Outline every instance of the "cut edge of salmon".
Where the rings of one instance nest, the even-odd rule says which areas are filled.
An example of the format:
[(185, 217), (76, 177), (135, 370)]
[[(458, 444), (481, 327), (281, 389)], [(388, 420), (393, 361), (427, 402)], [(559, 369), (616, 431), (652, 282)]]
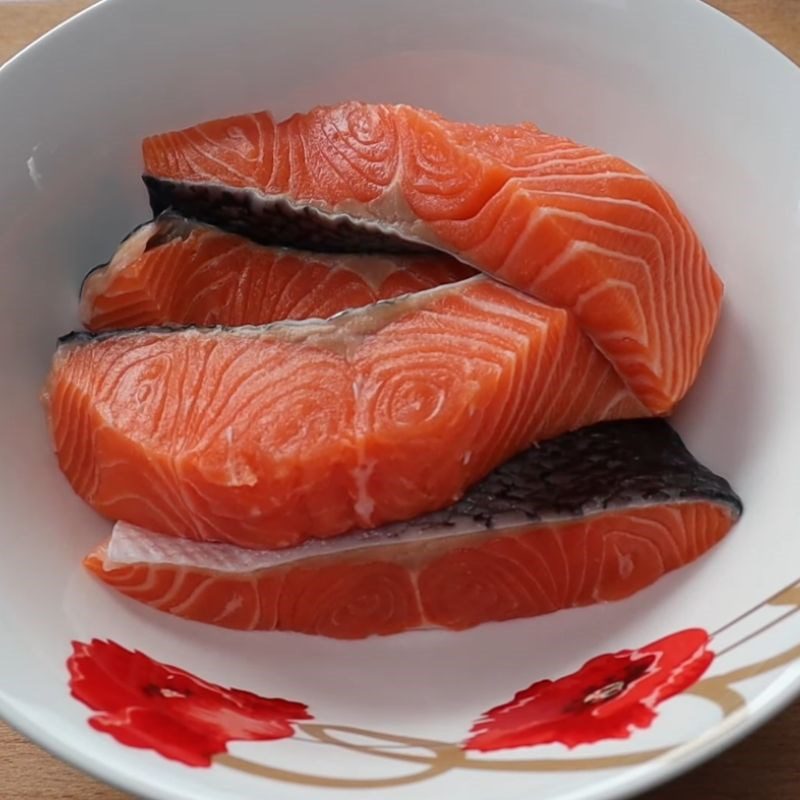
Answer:
[[(260, 325), (288, 319), (327, 318), (337, 313), (475, 277), (479, 272), (441, 252), (398, 255), (375, 253), (327, 253), (264, 245), (168, 210), (126, 236), (109, 262), (94, 268), (85, 276), (81, 289), (79, 312), (83, 327), (92, 332), (163, 325), (171, 327)], [(205, 319), (194, 305), (199, 298), (206, 312)], [(300, 303), (294, 306), (286, 303), (287, 294)]]
[[(327, 542), (280, 554), (243, 551), (231, 546), (182, 542), (125, 525), (117, 525), (111, 538), (86, 557), (85, 565), (96, 577), (129, 597), (176, 616), (235, 629), (292, 631), (349, 640), (425, 628), (466, 629), (488, 622), (536, 616), (568, 608), (624, 599), (654, 583), (663, 575), (695, 560), (726, 536), (739, 515), (728, 504), (692, 501), (597, 512), (584, 518), (472, 530), (420, 540), (384, 540), (379, 543)], [(176, 559), (176, 547), (185, 551)]]
[[(495, 283), (490, 277), (479, 274), (462, 280), (376, 302), (364, 307), (344, 310), (328, 318), (312, 317), (300, 320), (286, 319), (259, 325), (228, 326), (224, 325), (204, 326), (189, 325), (176, 327), (159, 325), (102, 331), (75, 330), (60, 337), (56, 353), (63, 350), (109, 339), (133, 338), (145, 334), (172, 336), (213, 336), (227, 334), (252, 338), (272, 337), (278, 340), (298, 344), (305, 343), (341, 351), (341, 343), (352, 337), (361, 338), (378, 333), (398, 318), (411, 311), (424, 309), (440, 295), (461, 291), (464, 287), (481, 282)], [(532, 299), (512, 287), (505, 287), (510, 291), (519, 295), (547, 311), (560, 311)]]

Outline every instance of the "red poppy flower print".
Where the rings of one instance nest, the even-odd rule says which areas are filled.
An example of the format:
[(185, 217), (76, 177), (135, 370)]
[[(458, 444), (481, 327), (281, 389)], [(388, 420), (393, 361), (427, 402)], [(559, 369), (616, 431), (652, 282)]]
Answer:
[(181, 669), (156, 662), (139, 651), (130, 651), (111, 641), (94, 640), (89, 644), (73, 642), (73, 653), (68, 661), (72, 695), (97, 713), (89, 719), (90, 725), (128, 746), (154, 750), (164, 757), (197, 767), (209, 766), (214, 755), (226, 752), (229, 740), (275, 740), (294, 736), (293, 722), (312, 719), (304, 704), (278, 699), (267, 699), (245, 691), (225, 688), (202, 680)]
[(542, 680), (519, 692), (512, 701), (492, 709), (476, 722), (463, 746), (467, 750), (487, 752), (501, 749), (559, 743), (571, 748), (604, 740), (628, 738), (634, 729), (648, 727), (656, 717), (656, 705), (685, 690), (698, 681), (713, 660), (713, 653), (708, 650), (709, 635), (698, 628), (676, 633), (637, 650), (626, 650), (592, 659), (577, 672), (554, 680)]

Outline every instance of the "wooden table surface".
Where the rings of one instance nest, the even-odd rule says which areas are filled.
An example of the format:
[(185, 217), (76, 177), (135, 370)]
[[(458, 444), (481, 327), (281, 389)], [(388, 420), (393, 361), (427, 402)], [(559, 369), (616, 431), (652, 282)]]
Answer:
[[(639, 800), (666, 800), (677, 797), (688, 800), (800, 800), (800, 706), (799, 702), (748, 739), (716, 759), (675, 782), (644, 796)], [(126, 795), (96, 782), (61, 763), (0, 722), (0, 800), (126, 800)], [(800, 64), (800, 0), (712, 0), (711, 4), (747, 25)], [(0, 63), (51, 27), (90, 4), (88, 0), (52, 0), (48, 2), (0, 1)], [(800, 98), (786, 98), (787, 102), (800, 102)]]

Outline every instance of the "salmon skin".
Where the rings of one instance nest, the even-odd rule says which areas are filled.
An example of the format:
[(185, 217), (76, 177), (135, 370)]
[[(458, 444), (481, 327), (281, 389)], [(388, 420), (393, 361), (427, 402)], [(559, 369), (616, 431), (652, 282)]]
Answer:
[(140, 330), (69, 335), (60, 341), (44, 393), (58, 463), (76, 492), (101, 514), (161, 533), (252, 548), (279, 548), (410, 518), (450, 505), (495, 467), (537, 441), (602, 420), (639, 417), (648, 413), (566, 311), (542, 305), (512, 288), (480, 276), (336, 315), (328, 320), (285, 321), (263, 326)]
[(228, 326), (257, 325), (287, 319), (326, 318), (339, 312), (470, 277), (475, 271), (452, 258), (437, 253), (412, 256), (355, 255), (315, 253), (261, 246), (241, 237), (166, 212), (153, 221), (137, 228), (121, 245), (110, 262), (89, 272), (81, 288), (80, 319), (86, 330), (96, 331), (154, 326)]
[(170, 208), (266, 243), (325, 250), (445, 251), (548, 304), (571, 311), (587, 334), (652, 414), (668, 414), (693, 383), (717, 322), (723, 287), (690, 223), (661, 185), (623, 159), (542, 131), (533, 125), (483, 126), (451, 122), (434, 113), (410, 107), (349, 102), (296, 115), (278, 124), (265, 112), (211, 121), (184, 130), (151, 136), (143, 141), (144, 175), (154, 213)]
[(603, 423), (547, 441), (504, 464), (448, 509), (372, 531), (308, 543), (287, 550), (258, 552), (225, 545), (185, 542), (118, 523), (111, 538), (87, 558), (86, 564), (100, 579), (130, 597), (185, 618), (240, 629), (285, 630), (350, 639), (427, 627), (462, 630), (485, 622), (538, 615), (565, 608), (625, 598), (702, 554), (720, 540), (742, 513), (742, 504), (727, 482), (697, 462), (668, 424), (660, 420)]

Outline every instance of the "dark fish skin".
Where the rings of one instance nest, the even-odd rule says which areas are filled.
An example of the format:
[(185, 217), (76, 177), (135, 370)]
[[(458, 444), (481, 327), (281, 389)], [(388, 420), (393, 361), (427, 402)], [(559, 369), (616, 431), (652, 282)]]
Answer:
[(166, 210), (153, 219), (156, 227), (155, 231), (146, 244), (143, 252), (148, 252), (177, 239), (186, 240), (194, 230), (202, 226), (170, 210)]
[(179, 327), (161, 326), (146, 327), (118, 330), (114, 330), (95, 332), (80, 330), (74, 330), (57, 338), (57, 349), (88, 344), (93, 341), (102, 341), (107, 339), (134, 336), (147, 332), (162, 334), (190, 329), (203, 330), (197, 326), (183, 326)]
[(295, 207), (282, 200), (272, 200), (252, 190), (230, 188), (209, 184), (191, 184), (170, 181), (144, 175), (143, 180), (147, 188), (154, 217), (169, 209), (183, 215), (218, 227), (229, 232), (241, 235), (261, 244), (285, 246), (320, 252), (339, 252), (414, 253), (435, 252), (435, 249), (423, 244), (408, 241), (380, 228), (373, 223), (360, 222), (344, 216), (330, 217), (310, 207)]
[(99, 271), (104, 269), (108, 266), (110, 262), (105, 262), (100, 264), (99, 264), (89, 270), (84, 276), (81, 282), (79, 289), (79, 297), (83, 295), (85, 285), (88, 279), (94, 274)]
[[(110, 264), (110, 261), (106, 261), (90, 269), (83, 277), (79, 291), (79, 295), (82, 295), (87, 279), (96, 272), (105, 268)], [(119, 246), (123, 244), (146, 225), (153, 221), (148, 219), (147, 221), (140, 223), (127, 233), (121, 240)]]
[(602, 512), (634, 507), (703, 501), (728, 508), (734, 522), (743, 514), (743, 504), (728, 482), (697, 461), (671, 426), (665, 420), (653, 418), (599, 423), (540, 443), (508, 461), (470, 489), (461, 500), (446, 509), (429, 514), (407, 523), (397, 523), (382, 529), (382, 533), (398, 535), (411, 527), (421, 530), (459, 524), (468, 518), (489, 529), (508, 526), (508, 517), (523, 517), (532, 522), (574, 519)]
[[(300, 328), (328, 323), (331, 327), (353, 318), (367, 318), (371, 313), (387, 312), (408, 302), (409, 298), (418, 298), (424, 295), (449, 288), (456, 290), (459, 285), (475, 280), (475, 276), (453, 283), (436, 286), (414, 293), (377, 301), (367, 306), (352, 308), (341, 311), (325, 320), (310, 318), (298, 320), (279, 320), (259, 325), (230, 326), (218, 325), (207, 327), (196, 325), (157, 325), (135, 328), (98, 331), (73, 330), (57, 339), (57, 347), (85, 345), (93, 341), (100, 341), (112, 338), (116, 339), (150, 333), (162, 335), (184, 331), (198, 331), (213, 332), (228, 331), (234, 333), (248, 331), (266, 334), (272, 329), (285, 329), (291, 325)], [(192, 227), (196, 223), (182, 220)]]
[[(170, 211), (165, 211), (152, 219), (138, 224), (121, 239), (117, 249), (148, 224), (156, 223), (156, 232), (150, 237), (144, 249), (144, 253), (178, 238), (186, 239), (193, 229), (197, 227), (196, 223)], [(90, 269), (83, 277), (79, 292), (79, 296), (83, 294), (86, 282), (91, 275), (108, 267), (111, 262), (107, 261)]]

